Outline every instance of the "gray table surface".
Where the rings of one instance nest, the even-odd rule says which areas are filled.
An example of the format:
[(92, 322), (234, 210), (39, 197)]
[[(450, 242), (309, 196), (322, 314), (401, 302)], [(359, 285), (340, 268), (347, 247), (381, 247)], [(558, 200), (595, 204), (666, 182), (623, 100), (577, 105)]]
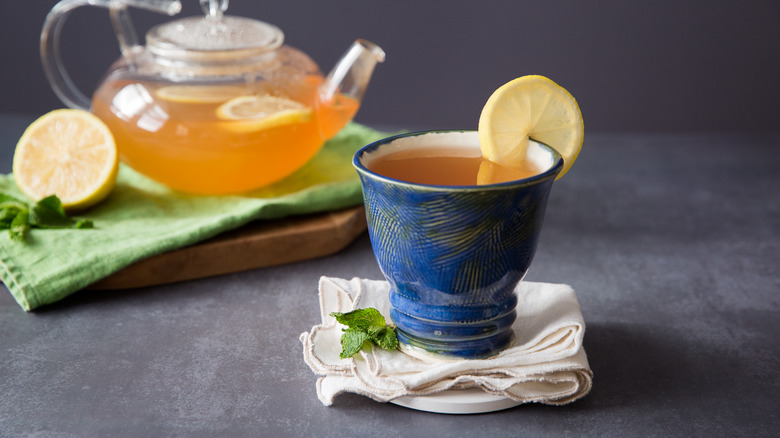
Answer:
[[(591, 394), (567, 406), (526, 405), (490, 414), (457, 416), (420, 412), (350, 394), (339, 396), (332, 407), (323, 407), (315, 396), (315, 376), (304, 363), (298, 335), (318, 322), (317, 282), (320, 276), (382, 278), (365, 235), (343, 251), (325, 258), (176, 284), (121, 291), (84, 291), (48, 307), (26, 314), (5, 290), (0, 295), (0, 436), (555, 436), (776, 436), (780, 427), (780, 195), (780, 133), (673, 134), (587, 133), (583, 152), (570, 173), (553, 187), (539, 249), (528, 276), (528, 280), (569, 283), (576, 289), (587, 325), (584, 345), (595, 377)], [(14, 144), (31, 117), (0, 115), (0, 170), (9, 173)]]

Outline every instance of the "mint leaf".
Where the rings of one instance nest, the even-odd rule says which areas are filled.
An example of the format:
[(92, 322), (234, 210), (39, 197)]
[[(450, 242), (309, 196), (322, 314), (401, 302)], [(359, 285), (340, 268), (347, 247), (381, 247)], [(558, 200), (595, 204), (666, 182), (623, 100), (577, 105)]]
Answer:
[(23, 201), (19, 199), (3, 193), (0, 193), (0, 208), (4, 208), (8, 206), (14, 206), (20, 209), (27, 208), (27, 204)]
[(394, 327), (385, 323), (385, 319), (377, 309), (371, 308), (358, 309), (345, 313), (334, 312), (330, 314), (340, 323), (348, 327), (342, 330), (344, 333), (341, 338), (342, 351), (339, 356), (343, 359), (351, 357), (364, 348), (370, 348), (372, 343), (384, 349), (390, 350), (398, 348), (398, 342), (395, 334)]
[(79, 229), (84, 229), (93, 228), (93, 223), (91, 220), (83, 219), (82, 220), (78, 220), (73, 226), (72, 228)]
[(38, 228), (92, 228), (92, 221), (86, 220), (82, 220), (76, 221), (67, 216), (59, 198), (55, 194), (39, 201), (30, 207), (30, 223)]
[(398, 348), (398, 341), (394, 329), (386, 326), (378, 330), (370, 335), (370, 340), (381, 348), (387, 350), (393, 350)]
[(47, 197), (40, 200), (35, 205), (54, 212), (61, 217), (67, 218), (66, 213), (59, 198), (55, 195), (51, 195)]
[(63, 209), (59, 200), (56, 196), (50, 196), (39, 201), (30, 207), (30, 223), (40, 228), (70, 228), (75, 222), (67, 216)]
[(9, 229), (9, 234), (13, 240), (22, 241), (31, 228), (51, 229), (60, 228), (72, 228), (81, 229), (94, 227), (91, 220), (74, 220), (66, 214), (60, 200), (56, 195), (52, 195), (30, 205), (18, 199), (0, 192), (0, 229)]
[(342, 348), (342, 351), (339, 357), (343, 359), (351, 357), (362, 349), (365, 343), (369, 338), (367, 332), (356, 328), (346, 328), (340, 340)]
[(371, 308), (366, 308), (364, 309), (357, 309), (347, 313), (331, 313), (331, 316), (335, 317), (338, 322), (349, 327), (359, 328), (367, 331), (371, 326), (381, 327), (385, 326), (385, 319), (377, 309)]
[(30, 225), (28, 220), (29, 216), (28, 210), (21, 210), (13, 219), (10, 225), (9, 231), (10, 235), (13, 240), (19, 241), (23, 240), (30, 229)]
[(15, 206), (7, 206), (5, 207), (0, 207), (0, 228), (5, 229), (9, 229), (13, 220), (18, 214), (21, 210)]

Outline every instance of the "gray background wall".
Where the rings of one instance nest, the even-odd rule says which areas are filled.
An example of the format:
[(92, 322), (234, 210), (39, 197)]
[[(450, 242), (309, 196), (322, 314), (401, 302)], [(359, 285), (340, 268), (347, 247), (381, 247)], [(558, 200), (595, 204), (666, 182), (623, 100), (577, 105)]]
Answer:
[[(405, 0), (383, 1), (361, 0), (232, 0), (229, 12), (274, 23), (285, 31), (286, 43), (308, 52), (327, 72), (355, 37), (370, 39), (384, 48), (388, 59), (377, 71), (357, 120), (364, 123), (419, 128), (475, 128), (483, 104), (494, 89), (513, 78), (527, 74), (545, 74), (572, 92), (581, 105), (587, 130), (618, 131), (778, 130), (780, 111), (780, 0), (651, 0), (638, 1), (474, 0), (464, 1)], [(42, 113), (62, 106), (46, 82), (39, 60), (39, 36), (44, 17), (56, 0), (0, 0), (0, 112)], [(69, 16), (62, 43), (68, 68), (79, 86), (90, 93), (109, 64), (120, 54), (105, 9), (82, 7)], [(140, 34), (169, 18), (134, 9), (132, 15)], [(196, 0), (184, 0), (183, 16), (201, 14)]]

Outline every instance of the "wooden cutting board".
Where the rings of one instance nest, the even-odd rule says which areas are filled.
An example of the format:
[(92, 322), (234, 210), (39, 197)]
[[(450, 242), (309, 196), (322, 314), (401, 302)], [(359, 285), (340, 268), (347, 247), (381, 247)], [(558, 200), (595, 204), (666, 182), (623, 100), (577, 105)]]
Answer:
[(117, 289), (134, 288), (188, 280), (305, 260), (332, 254), (342, 250), (366, 230), (365, 209), (361, 206), (347, 209), (311, 215), (293, 217), (271, 221), (257, 221), (235, 230), (227, 232), (192, 246), (168, 252), (139, 261), (91, 285), (87, 289)]

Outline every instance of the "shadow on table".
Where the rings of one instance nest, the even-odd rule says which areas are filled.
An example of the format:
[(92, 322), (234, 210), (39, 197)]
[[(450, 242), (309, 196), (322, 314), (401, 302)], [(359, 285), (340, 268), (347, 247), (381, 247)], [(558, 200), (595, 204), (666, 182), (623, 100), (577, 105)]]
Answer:
[[(707, 371), (714, 361), (723, 361), (722, 355), (715, 351), (709, 352), (703, 347), (669, 329), (664, 330), (644, 325), (616, 324), (601, 324), (593, 323), (588, 325), (584, 345), (594, 375), (593, 390), (583, 398), (565, 406), (526, 405), (501, 412), (508, 412), (527, 409), (550, 411), (587, 411), (615, 407), (656, 405), (662, 400), (672, 399), (678, 402), (697, 400), (707, 396), (715, 383), (709, 381)], [(333, 404), (336, 409), (354, 408), (365, 403), (365, 397), (343, 393)]]
[[(616, 407), (635, 406), (651, 407), (669, 403), (680, 404), (708, 398), (725, 396), (721, 380), (730, 370), (745, 369), (744, 358), (728, 354), (721, 349), (708, 347), (680, 330), (640, 324), (589, 323), (583, 344), (594, 375), (593, 389), (587, 396), (568, 405), (562, 406), (525, 405), (535, 411), (542, 410), (578, 412)], [(214, 292), (207, 288), (154, 287), (122, 291), (82, 291), (59, 302), (37, 309), (34, 313), (40, 315), (52, 315), (67, 309), (88, 309), (96, 306), (124, 308), (129, 302), (142, 306), (163, 300), (163, 296), (180, 295), (182, 300), (193, 299), (193, 295), (208, 295), (213, 297)], [(345, 394), (338, 397), (333, 408), (339, 410), (368, 405), (364, 396)], [(737, 388), (741, 393), (749, 388)]]
[(124, 309), (129, 305), (141, 307), (172, 303), (178, 299), (182, 301), (200, 296), (214, 296), (213, 288), (209, 288), (193, 282), (182, 282), (157, 286), (126, 289), (115, 289), (107, 290), (93, 289), (86, 289), (75, 292), (59, 301), (36, 308), (31, 313), (41, 316), (46, 315), (57, 315), (65, 311), (92, 311), (96, 308), (111, 308)]
[(695, 340), (688, 339), (679, 331), (644, 325), (618, 324), (599, 324), (593, 323), (588, 325), (584, 345), (594, 377), (593, 389), (590, 394), (580, 401), (572, 404), (573, 409), (579, 406), (585, 409), (632, 405), (652, 406), (663, 400), (673, 400), (677, 403), (693, 400), (700, 400), (717, 387), (717, 383), (711, 381), (711, 372), (725, 359), (721, 351), (710, 351), (703, 345), (698, 345)]

